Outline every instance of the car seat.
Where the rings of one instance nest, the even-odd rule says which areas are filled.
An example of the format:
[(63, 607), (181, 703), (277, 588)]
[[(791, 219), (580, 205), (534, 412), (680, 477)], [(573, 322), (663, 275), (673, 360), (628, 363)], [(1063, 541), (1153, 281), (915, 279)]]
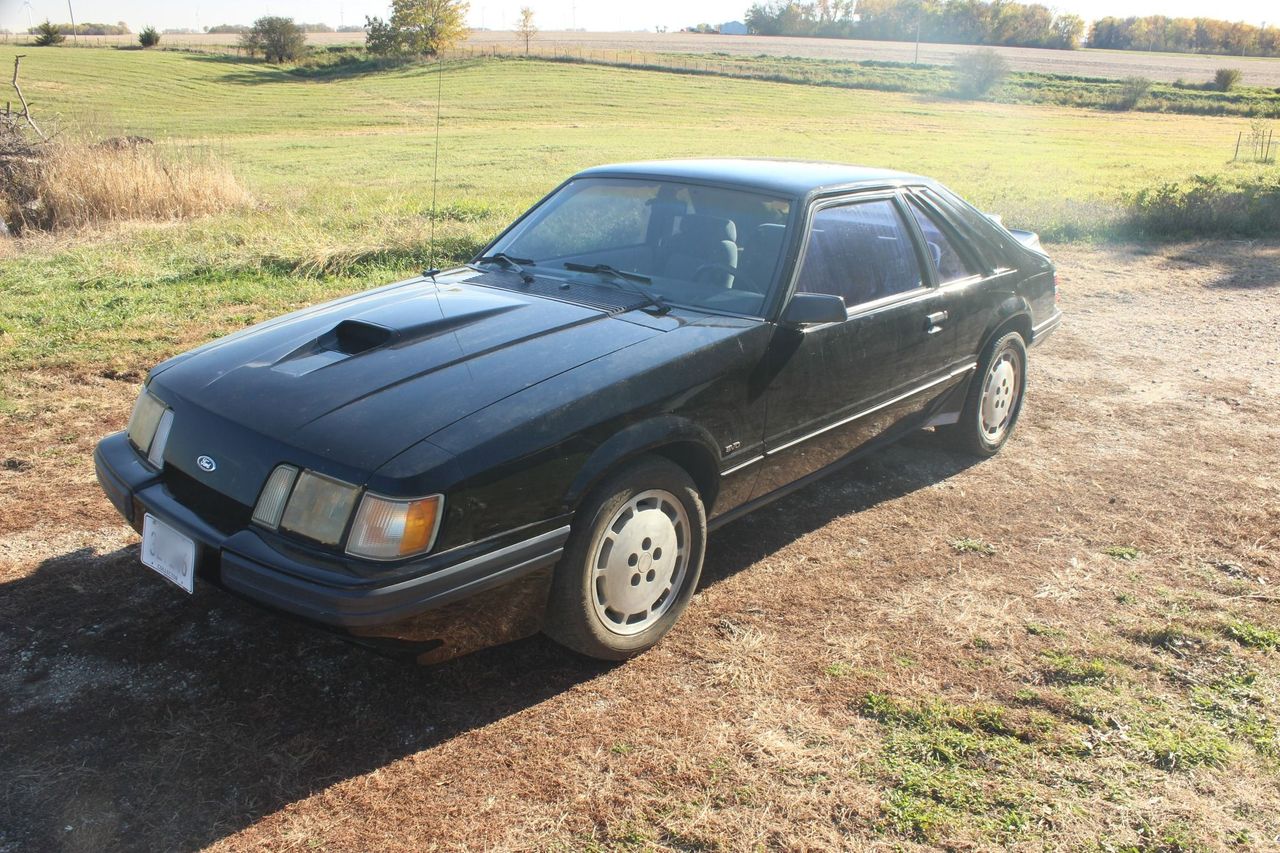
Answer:
[(738, 261), (737, 230), (733, 220), (695, 214), (685, 214), (680, 219), (678, 230), (670, 237), (665, 246), (663, 273), (672, 278), (701, 282), (727, 288), (732, 288)]

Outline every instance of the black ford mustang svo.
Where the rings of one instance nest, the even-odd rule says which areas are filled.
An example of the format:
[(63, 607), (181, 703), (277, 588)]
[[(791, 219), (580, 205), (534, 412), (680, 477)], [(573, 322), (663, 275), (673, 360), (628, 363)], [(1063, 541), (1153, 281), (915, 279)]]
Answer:
[(521, 217), (467, 266), (383, 287), (266, 322), (163, 362), (152, 370), (125, 432), (106, 437), (95, 452), (99, 481), (117, 508), (142, 535), (141, 561), (187, 590), (207, 581), (269, 607), (366, 638), (408, 644), (432, 661), (540, 630), (583, 654), (619, 660), (652, 646), (673, 626), (697, 586), (708, 530), (867, 450), (925, 426), (938, 427), (965, 451), (989, 456), (1003, 445), (1018, 419), (1026, 380), (1026, 350), (1059, 324), (1054, 269), (1032, 233), (1009, 231), (930, 179), (845, 165), (708, 159), (606, 166), (576, 174)]

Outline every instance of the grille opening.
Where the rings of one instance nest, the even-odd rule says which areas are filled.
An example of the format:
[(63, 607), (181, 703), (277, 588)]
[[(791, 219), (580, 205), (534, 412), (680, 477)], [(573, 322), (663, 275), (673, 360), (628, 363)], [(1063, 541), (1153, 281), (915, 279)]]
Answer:
[(166, 488), (175, 499), (206, 522), (226, 535), (248, 527), (252, 509), (213, 489), (171, 465), (166, 465), (163, 470), (163, 479)]

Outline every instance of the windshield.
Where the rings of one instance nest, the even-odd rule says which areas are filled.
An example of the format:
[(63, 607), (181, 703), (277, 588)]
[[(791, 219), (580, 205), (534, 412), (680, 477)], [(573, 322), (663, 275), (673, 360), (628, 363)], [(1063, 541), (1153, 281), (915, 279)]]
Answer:
[(651, 179), (585, 178), (568, 183), (489, 249), (487, 256), (501, 254), (532, 263), (528, 273), (606, 282), (645, 292), (671, 303), (760, 316), (785, 242), (790, 205), (786, 200), (749, 192)]

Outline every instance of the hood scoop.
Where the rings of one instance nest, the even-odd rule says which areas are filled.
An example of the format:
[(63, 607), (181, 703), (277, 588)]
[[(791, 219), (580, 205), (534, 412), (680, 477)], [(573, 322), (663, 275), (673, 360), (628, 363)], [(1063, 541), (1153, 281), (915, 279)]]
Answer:
[(393, 330), (384, 326), (361, 320), (344, 320), (328, 332), (318, 338), (315, 343), (317, 348), (349, 356), (359, 354), (386, 344), (396, 336)]
[(272, 370), (291, 376), (303, 376), (321, 368), (344, 360), (348, 358), (386, 346), (397, 338), (396, 332), (384, 326), (361, 320), (344, 320), (327, 332), (289, 353), (272, 366)]
[[(432, 338), (454, 333), (488, 319), (520, 308), (522, 303), (506, 299), (494, 300), (438, 299), (433, 293), (430, 298), (376, 308), (356, 317), (343, 320), (330, 329), (286, 354), (272, 366), (272, 370), (291, 376), (303, 376), (321, 368), (364, 354), (400, 348)], [(455, 342), (456, 351), (446, 363), (463, 355), (461, 346)]]

